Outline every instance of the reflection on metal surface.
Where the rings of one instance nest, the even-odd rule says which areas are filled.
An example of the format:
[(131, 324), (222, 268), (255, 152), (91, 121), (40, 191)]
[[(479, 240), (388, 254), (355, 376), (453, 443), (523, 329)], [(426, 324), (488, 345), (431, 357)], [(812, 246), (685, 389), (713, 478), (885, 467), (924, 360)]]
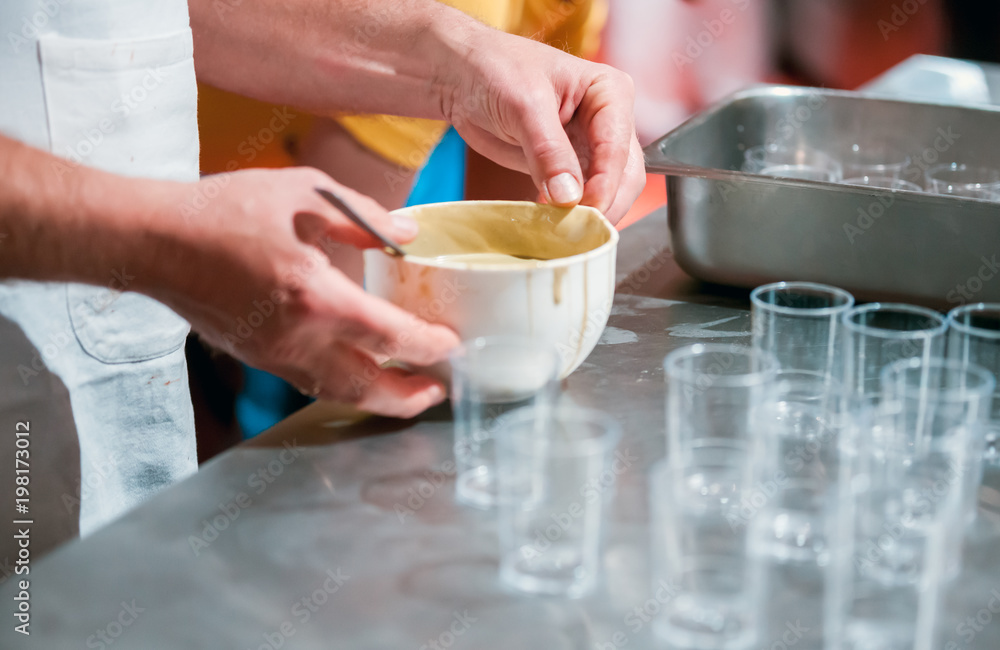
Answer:
[(631, 331), (611, 326), (606, 327), (597, 345), (616, 345), (638, 342), (638, 335)]
[(668, 327), (667, 331), (671, 336), (683, 338), (719, 338), (746, 337), (750, 335), (750, 331), (729, 331), (709, 329), (715, 326), (736, 320), (741, 318), (741, 316), (734, 316), (699, 324), (681, 324)]

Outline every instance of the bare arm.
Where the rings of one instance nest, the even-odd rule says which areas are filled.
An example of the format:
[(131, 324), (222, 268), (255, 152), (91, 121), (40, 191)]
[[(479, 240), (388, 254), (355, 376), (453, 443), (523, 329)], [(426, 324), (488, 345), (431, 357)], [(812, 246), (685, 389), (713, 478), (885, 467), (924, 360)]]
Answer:
[(202, 81), (265, 101), (294, 104), (313, 111), (349, 110), (441, 119), (453, 124), (471, 147), (503, 166), (530, 174), (544, 199), (563, 206), (580, 202), (597, 207), (615, 221), (623, 215), (641, 191), (645, 181), (642, 157), (633, 124), (633, 90), (629, 77), (607, 66), (587, 62), (545, 45), (490, 29), (459, 11), (432, 0), (399, 0), (391, 3), (362, 0), (287, 0), (283, 2), (241, 2), (230, 11), (216, 10), (225, 0), (189, 0), (195, 40), (195, 61)]
[[(154, 206), (164, 198), (164, 184), (140, 179), (130, 181), (84, 166), (79, 166), (0, 135), (0, 214), (0, 278), (73, 281), (105, 285), (113, 270), (128, 262), (132, 270), (156, 255), (151, 248)], [(131, 259), (130, 252), (140, 248), (152, 255)]]
[[(423, 366), (442, 360), (459, 341), (450, 329), (428, 323), (366, 293), (330, 264), (328, 256), (344, 245), (363, 247), (379, 245), (312, 192), (316, 186), (334, 190), (391, 236), (406, 242), (416, 234), (416, 224), (391, 217), (371, 200), (341, 186), (317, 170), (300, 168), (276, 171), (252, 170), (185, 183), (127, 178), (70, 163), (0, 135), (0, 236), (0, 278), (72, 281), (106, 285), (112, 272), (124, 267), (134, 279), (128, 287), (162, 301), (187, 319), (204, 338), (251, 365), (273, 372), (310, 393), (388, 415), (412, 416), (446, 397), (443, 387), (432, 379), (395, 369), (380, 370), (378, 361), (388, 357)], [(237, 335), (237, 323), (264, 304), (269, 315), (249, 336)]]
[(449, 61), (466, 55), (464, 42), (478, 25), (456, 10), (432, 0), (394, 0), (388, 3), (365, 0), (285, 0), (281, 2), (257, 2), (229, 0), (188, 0), (195, 41), (195, 60), (199, 79), (226, 90), (267, 101), (276, 101), (318, 111), (337, 109), (364, 112), (381, 112), (441, 119), (444, 96), (450, 84)]

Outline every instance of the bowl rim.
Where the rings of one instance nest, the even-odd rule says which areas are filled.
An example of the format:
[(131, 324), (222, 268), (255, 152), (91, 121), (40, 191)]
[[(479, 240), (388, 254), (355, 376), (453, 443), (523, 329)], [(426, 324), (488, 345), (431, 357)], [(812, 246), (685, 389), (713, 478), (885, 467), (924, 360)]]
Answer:
[[(548, 260), (539, 260), (531, 266), (521, 264), (501, 263), (472, 264), (460, 262), (441, 261), (434, 258), (417, 256), (408, 254), (401, 258), (395, 258), (400, 261), (431, 268), (459, 270), (477, 273), (494, 273), (516, 271), (528, 271), (561, 268), (604, 255), (610, 250), (616, 249), (620, 238), (618, 231), (600, 210), (591, 206), (578, 205), (574, 207), (593, 211), (604, 225), (610, 234), (609, 240), (597, 248), (570, 256)], [(474, 203), (482, 205), (538, 205), (529, 201), (488, 200), (484, 201), (464, 201), (439, 202), (410, 206), (394, 210), (390, 214), (407, 214), (413, 210), (444, 205), (453, 205), (465, 203)], [(383, 249), (366, 249), (365, 254), (373, 250), (388, 258), (394, 258)]]

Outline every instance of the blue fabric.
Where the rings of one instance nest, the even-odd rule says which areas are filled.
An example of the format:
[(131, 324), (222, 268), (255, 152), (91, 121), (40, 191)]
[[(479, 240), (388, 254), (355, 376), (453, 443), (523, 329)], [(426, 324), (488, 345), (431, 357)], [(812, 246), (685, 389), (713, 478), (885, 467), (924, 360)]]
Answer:
[(462, 200), (464, 196), (466, 158), (466, 145), (455, 129), (450, 127), (432, 153), (427, 163), (420, 173), (406, 205), (410, 206), (441, 202)]
[[(448, 130), (433, 152), (424, 168), (419, 172), (416, 183), (405, 205), (409, 206), (440, 202), (461, 200), (464, 196), (466, 157), (465, 143), (453, 128)], [(259, 370), (244, 366), (245, 380), (244, 387), (236, 401), (236, 416), (246, 439), (255, 436), (289, 415), (292, 409), (290, 395), (297, 394), (296, 390), (279, 378)]]

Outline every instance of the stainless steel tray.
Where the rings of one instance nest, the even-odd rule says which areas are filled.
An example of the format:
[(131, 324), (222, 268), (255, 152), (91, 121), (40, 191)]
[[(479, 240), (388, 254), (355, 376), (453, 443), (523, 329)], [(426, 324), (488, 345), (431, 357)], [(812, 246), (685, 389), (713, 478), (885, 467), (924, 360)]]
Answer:
[(877, 139), (890, 139), (904, 146), (915, 162), (903, 177), (922, 185), (923, 170), (936, 163), (955, 162), (1000, 167), (1000, 110), (871, 98), (857, 93), (785, 86), (764, 86), (742, 91), (693, 118), (645, 149), (648, 171), (665, 175), (668, 197), (668, 221), (673, 250), (681, 267), (695, 277), (712, 282), (749, 287), (774, 280), (808, 280), (839, 285), (863, 299), (897, 299), (943, 308), (977, 301), (1000, 301), (1000, 203), (930, 194), (763, 176), (740, 171), (744, 149), (769, 142), (807, 146), (835, 153)]

